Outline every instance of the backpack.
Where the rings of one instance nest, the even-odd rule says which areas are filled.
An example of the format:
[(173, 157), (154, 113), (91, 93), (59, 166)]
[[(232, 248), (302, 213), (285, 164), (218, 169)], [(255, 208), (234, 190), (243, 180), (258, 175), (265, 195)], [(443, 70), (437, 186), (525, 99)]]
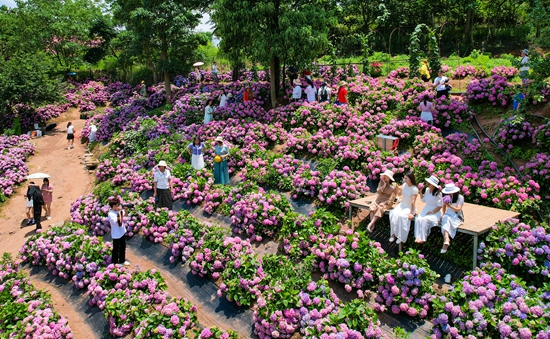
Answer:
[(327, 101), (328, 99), (328, 95), (327, 86), (323, 86), (321, 87), (320, 96), (320, 101)]

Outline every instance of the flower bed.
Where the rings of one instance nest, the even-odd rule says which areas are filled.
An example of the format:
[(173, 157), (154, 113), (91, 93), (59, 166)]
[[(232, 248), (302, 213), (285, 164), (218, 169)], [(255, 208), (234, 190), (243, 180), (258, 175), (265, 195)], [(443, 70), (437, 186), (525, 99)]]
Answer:
[(25, 160), (35, 152), (35, 145), (30, 141), (30, 137), (26, 135), (18, 136), (6, 136), (2, 135), (0, 138), (0, 202), (3, 201), (14, 193), (14, 188), (22, 182), (25, 181), (28, 174), (28, 167), (25, 163)]

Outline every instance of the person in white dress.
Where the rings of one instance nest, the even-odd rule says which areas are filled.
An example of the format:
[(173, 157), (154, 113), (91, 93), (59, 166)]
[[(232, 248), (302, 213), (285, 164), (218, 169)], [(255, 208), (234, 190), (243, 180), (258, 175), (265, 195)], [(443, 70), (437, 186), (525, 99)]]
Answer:
[(307, 81), (308, 85), (304, 91), (305, 94), (306, 92), (307, 97), (307, 101), (310, 103), (316, 102), (317, 100), (316, 93), (317, 95), (317, 90), (312, 81), (313, 80), (307, 79)]
[(192, 156), (191, 164), (194, 169), (196, 170), (200, 170), (204, 168), (205, 166), (202, 150), (206, 146), (200, 140), (198, 136), (195, 136), (192, 143), (188, 145), (187, 149), (188, 153)]
[(415, 242), (420, 244), (426, 242), (432, 227), (437, 226), (441, 218), (442, 198), (439, 186), (439, 181), (435, 176), (431, 176), (426, 179), (427, 184), (424, 193), (420, 192), (421, 201), (425, 202), (425, 206), (419, 215), (416, 216), (415, 221), (415, 226), (414, 230)]
[(302, 96), (302, 92), (301, 81), (297, 79), (295, 79), (294, 82), (295, 87), (294, 87), (292, 95), (292, 100), (294, 101), (298, 101), (300, 100)]
[(204, 113), (205, 111), (204, 118), (204, 124), (206, 124), (213, 120), (213, 115), (213, 100), (209, 100), (207, 105), (205, 108)]
[(450, 239), (455, 237), (457, 229), (463, 221), (462, 209), (464, 204), (464, 199), (463, 195), (459, 194), (460, 189), (453, 184), (455, 183), (447, 183), (442, 191), (443, 197), (442, 201), (443, 203), (441, 225), (441, 229), (443, 236), (443, 246), (440, 253), (446, 253), (449, 245), (450, 245)]
[(226, 94), (224, 89), (222, 89), (219, 98), (219, 107), (226, 107), (228, 102), (228, 96)]
[(402, 197), (401, 201), (394, 209), (390, 211), (390, 232), (391, 236), (389, 240), (391, 242), (396, 241), (397, 244), (404, 243), (407, 241), (408, 233), (409, 233), (411, 220), (413, 220), (416, 213), (416, 207), (415, 205), (418, 194), (414, 173), (410, 172), (404, 176), (404, 183), (400, 190)]

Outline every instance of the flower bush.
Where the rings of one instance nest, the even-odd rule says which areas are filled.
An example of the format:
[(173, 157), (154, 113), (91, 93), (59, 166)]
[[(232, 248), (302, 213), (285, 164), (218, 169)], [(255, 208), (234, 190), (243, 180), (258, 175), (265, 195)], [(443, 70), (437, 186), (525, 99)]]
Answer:
[(14, 264), (11, 259), (4, 257), (0, 262), (0, 303), (2, 306), (0, 309), (0, 336), (12, 338), (63, 338), (67, 339), (74, 338), (66, 319), (58, 314), (52, 307), (52, 301), (50, 295), (43, 291), (36, 289), (28, 278), (19, 270), (18, 265)]
[(382, 270), (385, 273), (379, 277), (380, 283), (376, 297), (375, 311), (383, 311), (388, 308), (393, 314), (405, 313), (412, 317), (416, 317), (425, 318), (430, 310), (431, 303), (434, 293), (433, 287), (437, 274), (431, 270), (423, 255), (413, 249), (404, 254), (400, 253), (400, 259), (392, 258)]
[(161, 305), (157, 306), (154, 312), (150, 313), (146, 319), (142, 320), (134, 330), (135, 339), (148, 338), (186, 338), (188, 330), (199, 325), (198, 324), (196, 313), (197, 307), (185, 299), (180, 297), (168, 300)]
[(231, 208), (231, 221), (234, 228), (234, 232), (239, 233), (245, 232), (252, 237), (252, 240), (261, 241), (263, 236), (274, 237), (280, 226), (283, 216), (291, 210), (290, 204), (285, 197), (273, 192), (265, 193), (261, 190), (257, 193), (251, 193), (236, 202)]
[(541, 318), (547, 318), (550, 313), (548, 286), (539, 290), (533, 287), (528, 289), (522, 280), (508, 273), (497, 263), (483, 265), (464, 277), (446, 296), (440, 296), (434, 300), (434, 324), (432, 338), (457, 338), (474, 337), (503, 338), (544, 338), (550, 335), (550, 331), (545, 321), (540, 321)]
[(550, 233), (542, 226), (532, 227), (515, 219), (509, 219), (495, 224), (486, 239), (481, 245), (479, 250), (482, 262), (488, 263), (499, 263), (509, 274), (514, 274), (524, 279), (534, 285), (540, 287), (545, 283), (550, 283), (550, 250), (547, 245), (550, 241)]
[(465, 95), (469, 103), (474, 104), (479, 104), (488, 103), (494, 106), (500, 105), (501, 106), (506, 106), (511, 102), (512, 98), (510, 94), (511, 85), (507, 82), (506, 78), (498, 75), (494, 75), (488, 79), (472, 80), (468, 86), (467, 86)]
[(20, 250), (20, 257), (23, 263), (29, 262), (33, 265), (45, 265), (52, 274), (68, 280), (72, 278), (77, 288), (85, 288), (90, 282), (90, 280), (100, 268), (110, 263), (112, 250), (111, 243), (103, 243), (102, 239), (94, 236), (89, 236), (85, 234), (85, 230), (81, 226), (74, 224), (70, 224), (62, 227), (53, 227), (46, 232), (40, 232), (28, 238)]
[(6, 197), (11, 196), (14, 192), (14, 188), (19, 184), (25, 180), (28, 173), (28, 167), (24, 162), (28, 157), (34, 154), (35, 150), (35, 145), (30, 141), (30, 137), (26, 135), (18, 136), (8, 136), (2, 135), (0, 138), (0, 202), (4, 201)]
[(544, 153), (538, 153), (529, 160), (525, 165), (520, 167), (519, 169), (527, 180), (532, 180), (540, 185), (540, 191), (544, 199), (549, 200), (550, 198), (550, 158), (548, 154)]
[(261, 291), (267, 289), (267, 282), (262, 280), (267, 276), (263, 271), (262, 263), (257, 258), (256, 254), (246, 254), (229, 262), (222, 274), (223, 283), (220, 285), (217, 293), (219, 297), (225, 296), (230, 301), (234, 301), (239, 306), (250, 306), (261, 296)]
[(359, 339), (370, 338), (382, 339), (387, 338), (382, 331), (381, 326), (376, 313), (361, 299), (355, 299), (340, 307), (337, 311), (324, 315), (319, 312), (313, 312), (302, 317), (302, 329), (303, 337), (308, 339), (319, 338), (333, 339), (340, 338), (355, 338)]
[(519, 70), (515, 67), (499, 66), (495, 66), (491, 71), (491, 75), (497, 75), (503, 77), (504, 77), (509, 80), (510, 80), (519, 74)]
[(507, 119), (503, 119), (495, 134), (494, 140), (498, 143), (499, 147), (509, 152), (514, 146), (518, 146), (527, 142), (531, 142), (535, 131), (532, 125), (522, 116), (513, 116)]
[(353, 172), (345, 165), (342, 170), (343, 171), (334, 170), (326, 176), (321, 184), (318, 199), (324, 204), (330, 208), (341, 210), (347, 210), (349, 207), (349, 201), (363, 197), (368, 193), (369, 189), (366, 183), (367, 179), (362, 173), (357, 171)]
[(227, 330), (229, 331), (222, 330), (216, 327), (208, 327), (210, 328), (205, 328), (201, 331), (196, 331), (195, 333), (195, 337), (201, 339), (239, 339), (239, 337), (238, 333), (232, 330)]
[(316, 259), (314, 264), (320, 271), (325, 279), (335, 280), (345, 284), (345, 290), (350, 293), (354, 287), (357, 291), (359, 297), (363, 296), (365, 290), (370, 290), (375, 288), (378, 283), (378, 273), (382, 263), (386, 258), (386, 254), (379, 243), (371, 240), (366, 236), (364, 232), (354, 232), (351, 230), (346, 230), (344, 235), (337, 235), (329, 234), (319, 239), (312, 252)]

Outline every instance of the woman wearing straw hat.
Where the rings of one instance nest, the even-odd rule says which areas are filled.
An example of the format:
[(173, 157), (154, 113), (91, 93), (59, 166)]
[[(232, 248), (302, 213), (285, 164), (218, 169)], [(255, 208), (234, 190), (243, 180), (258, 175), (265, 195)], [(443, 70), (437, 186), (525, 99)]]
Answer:
[(457, 229), (463, 221), (462, 208), (464, 204), (464, 197), (459, 193), (460, 189), (453, 183), (447, 183), (442, 191), (444, 196), (442, 200), (443, 204), (442, 212), (443, 216), (441, 220), (441, 227), (444, 242), (440, 253), (446, 253), (449, 245), (450, 245), (450, 239), (455, 237)]
[(337, 93), (337, 100), (335, 103), (335, 105), (346, 105), (348, 104), (347, 95), (348, 93), (346, 88), (347, 84), (345, 81), (340, 81), (339, 86)]
[(427, 185), (423, 193), (420, 192), (421, 201), (425, 202), (426, 205), (419, 215), (416, 215), (414, 233), (415, 239), (415, 243), (422, 243), (426, 242), (432, 227), (437, 226), (441, 217), (441, 209), (443, 205), (442, 200), (442, 196), (440, 191), (438, 178), (433, 175), (426, 179)]
[(392, 170), (386, 170), (380, 177), (380, 182), (377, 189), (377, 198), (371, 203), (369, 207), (370, 213), (370, 222), (367, 228), (367, 232), (372, 232), (374, 228), (376, 222), (387, 210), (393, 206), (393, 201), (395, 194), (395, 186), (391, 185), (394, 180)]
[(161, 208), (165, 207), (172, 211), (172, 203), (173, 201), (171, 191), (172, 191), (172, 187), (171, 172), (167, 168), (167, 163), (162, 160), (157, 164), (158, 170), (154, 174), (154, 183), (153, 187), (155, 200), (157, 201), (157, 207)]
[(228, 171), (227, 158), (229, 155), (229, 150), (228, 146), (224, 144), (224, 140), (220, 135), (214, 139), (215, 144), (214, 149), (215, 153), (214, 162), (214, 178), (216, 184), (229, 184), (229, 175)]
[(411, 220), (413, 220), (416, 213), (416, 207), (415, 205), (418, 194), (418, 188), (416, 185), (416, 180), (413, 172), (408, 172), (404, 178), (404, 183), (400, 190), (400, 194), (402, 198), (401, 202), (392, 210), (390, 212), (390, 237), (389, 242), (396, 241), (397, 244), (404, 243), (407, 241)]

